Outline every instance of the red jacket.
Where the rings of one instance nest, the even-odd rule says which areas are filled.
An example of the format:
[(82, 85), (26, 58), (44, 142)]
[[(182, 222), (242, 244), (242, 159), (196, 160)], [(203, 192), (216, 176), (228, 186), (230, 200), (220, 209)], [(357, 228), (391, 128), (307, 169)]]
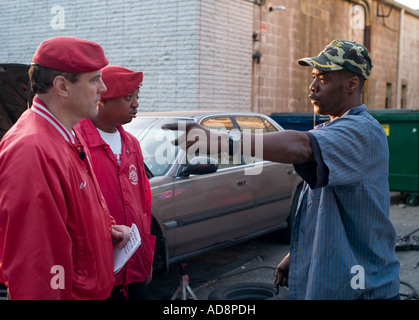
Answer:
[(139, 142), (135, 137), (128, 133), (121, 126), (117, 127), (121, 135), (122, 145), (121, 166), (119, 166), (111, 148), (104, 142), (95, 126), (90, 119), (85, 119), (75, 126), (76, 132), (85, 140), (91, 154), (94, 171), (108, 205), (109, 211), (117, 223), (129, 226), (133, 223), (137, 224), (142, 241), (140, 246), (124, 267), (116, 276), (116, 285), (127, 284), (134, 282), (143, 282), (148, 278), (151, 272), (154, 254), (155, 242), (155, 236), (150, 234), (151, 212), (151, 193), (149, 183), (145, 171), (142, 153)]
[(113, 250), (110, 227), (114, 222), (109, 213), (87, 156), (82, 161), (78, 155), (84, 148), (71, 133), (67, 130), (50, 114), (41, 100), (35, 97), (33, 107), (25, 112), (16, 123), (7, 133), (0, 144), (0, 281), (8, 285), (10, 299), (108, 299), (114, 284), (113, 265)]

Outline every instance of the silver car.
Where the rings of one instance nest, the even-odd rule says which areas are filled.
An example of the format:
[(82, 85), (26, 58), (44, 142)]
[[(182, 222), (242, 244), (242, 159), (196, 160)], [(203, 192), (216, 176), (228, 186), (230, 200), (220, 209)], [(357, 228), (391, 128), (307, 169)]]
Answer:
[(264, 161), (256, 157), (228, 157), (228, 150), (224, 150), (214, 158), (208, 157), (198, 150), (194, 156), (187, 155), (183, 149), (170, 143), (177, 137), (178, 131), (161, 130), (162, 124), (178, 122), (180, 129), (184, 121), (194, 121), (213, 130), (229, 130), (236, 128), (247, 131), (267, 133), (284, 130), (270, 118), (262, 114), (233, 112), (228, 113), (193, 111), (174, 112), (142, 113), (124, 128), (139, 140), (148, 172), (152, 195), (152, 233), (157, 236), (154, 269), (166, 269), (172, 263), (184, 261), (191, 257), (238, 243), (265, 234), (282, 229), (289, 232), (292, 222), (301, 188), (302, 181), (291, 165)]

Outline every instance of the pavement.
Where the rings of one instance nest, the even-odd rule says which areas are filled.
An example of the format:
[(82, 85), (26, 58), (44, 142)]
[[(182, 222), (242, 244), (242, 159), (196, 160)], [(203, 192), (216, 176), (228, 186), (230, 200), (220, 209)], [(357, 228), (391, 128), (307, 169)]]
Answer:
[[(401, 284), (400, 293), (403, 300), (410, 297), (404, 295), (412, 295), (416, 293), (416, 299), (419, 299), (419, 250), (408, 250), (406, 251), (396, 251), (400, 264), (400, 276)], [(398, 193), (391, 193), (391, 199), (390, 218), (393, 223), (399, 237), (400, 236), (404, 236), (419, 228), (419, 206), (411, 207), (405, 205), (400, 194)], [(419, 236), (419, 231), (413, 234)]]

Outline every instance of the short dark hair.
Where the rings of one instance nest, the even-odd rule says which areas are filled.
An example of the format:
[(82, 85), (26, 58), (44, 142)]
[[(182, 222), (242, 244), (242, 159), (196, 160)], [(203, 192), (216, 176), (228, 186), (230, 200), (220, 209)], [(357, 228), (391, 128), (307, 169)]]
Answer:
[(49, 88), (53, 86), (53, 80), (59, 75), (63, 76), (71, 82), (74, 83), (79, 80), (80, 73), (66, 72), (51, 69), (40, 65), (35, 64), (31, 65), (28, 71), (31, 89), (34, 94), (42, 93), (46, 93)]

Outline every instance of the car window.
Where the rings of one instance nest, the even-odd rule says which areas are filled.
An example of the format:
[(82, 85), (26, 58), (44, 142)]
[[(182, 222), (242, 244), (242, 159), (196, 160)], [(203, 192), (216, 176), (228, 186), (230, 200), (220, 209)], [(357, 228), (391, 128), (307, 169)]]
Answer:
[(124, 125), (125, 129), (132, 134), (139, 140), (144, 158), (144, 162), (154, 176), (161, 176), (165, 174), (177, 160), (179, 148), (178, 146), (174, 146), (171, 142), (176, 139), (178, 135), (178, 131), (168, 130), (164, 130), (161, 128), (163, 124), (180, 122), (181, 121), (194, 121), (191, 119), (167, 118), (142, 118), (140, 117), (133, 120), (130, 124)]
[(266, 119), (263, 119), (263, 123), (264, 122), (268, 132), (274, 132), (278, 131), (278, 129), (272, 125), (273, 124)]
[[(219, 130), (230, 130), (234, 128), (234, 125), (231, 118), (228, 116), (222, 116), (218, 117), (214, 117), (203, 120), (200, 124), (210, 129)], [(216, 160), (218, 161), (218, 169), (221, 169), (241, 165), (242, 161), (241, 160), (228, 155), (228, 150), (222, 150), (218, 155)]]
[(233, 122), (232, 122), (231, 118), (227, 116), (228, 117), (217, 117), (211, 118), (204, 120), (201, 124), (206, 127), (210, 129), (226, 130), (230, 130), (234, 128)]
[[(235, 119), (241, 130), (245, 132), (258, 133), (265, 133), (277, 131), (277, 130), (268, 120), (255, 116), (235, 116)], [(250, 163), (263, 161), (263, 159), (255, 157), (243, 156), (243, 161), (248, 164)]]
[(236, 116), (235, 118), (239, 126), (242, 131), (246, 129), (251, 131), (252, 133), (259, 132), (255, 130), (262, 130), (263, 133), (278, 131), (271, 125), (273, 124), (269, 123), (266, 119), (263, 119), (259, 117), (251, 116)]

